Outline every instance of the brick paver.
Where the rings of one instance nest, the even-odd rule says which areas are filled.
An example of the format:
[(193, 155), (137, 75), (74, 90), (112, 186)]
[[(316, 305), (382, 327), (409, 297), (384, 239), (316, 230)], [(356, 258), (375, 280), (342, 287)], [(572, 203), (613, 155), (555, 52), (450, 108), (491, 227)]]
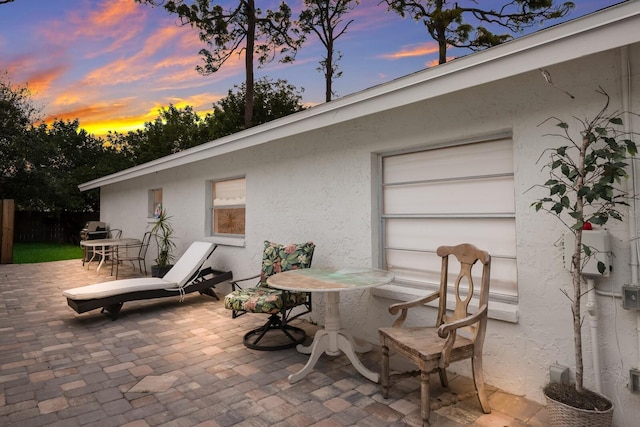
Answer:
[[(118, 320), (114, 321), (96, 311), (79, 315), (70, 309), (61, 294), (64, 289), (110, 280), (108, 267), (97, 274), (94, 265), (88, 270), (77, 260), (25, 265), (0, 265), (0, 426), (188, 426), (211, 427), (239, 426), (318, 427), (419, 425), (419, 384), (417, 379), (405, 380), (385, 401), (378, 387), (357, 373), (345, 356), (334, 357), (322, 356), (313, 372), (296, 384), (289, 384), (287, 376), (303, 367), (308, 357), (293, 349), (271, 352), (251, 351), (242, 345), (242, 334), (266, 320), (261, 315), (248, 315), (234, 320), (220, 301), (196, 293), (187, 295), (182, 303), (179, 297), (126, 303)], [(432, 425), (461, 426), (545, 425), (546, 415), (541, 405), (492, 389), (493, 414), (483, 415), (473, 398), (433, 412)], [(380, 353), (379, 346), (361, 357), (364, 365), (377, 372)], [(451, 388), (468, 389), (468, 379), (451, 375)], [(295, 321), (311, 335), (318, 328), (302, 321)], [(223, 294), (229, 287), (219, 284), (219, 293)]]

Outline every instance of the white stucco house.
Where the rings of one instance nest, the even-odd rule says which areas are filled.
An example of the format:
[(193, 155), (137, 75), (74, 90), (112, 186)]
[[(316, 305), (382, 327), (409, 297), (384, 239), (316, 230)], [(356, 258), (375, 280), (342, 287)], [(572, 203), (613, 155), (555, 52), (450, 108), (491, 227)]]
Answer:
[[(245, 277), (258, 271), (264, 239), (282, 243), (313, 241), (317, 245), (313, 266), (371, 266), (393, 270), (397, 279), (390, 285), (341, 295), (342, 321), (356, 337), (378, 343), (377, 329), (393, 322), (386, 309), (392, 303), (425, 294), (435, 283), (435, 248), (469, 241), (492, 254), (492, 285), (484, 363), (486, 383), (542, 403), (542, 386), (548, 381), (551, 364), (574, 366), (570, 303), (560, 290), (571, 282), (563, 260), (563, 226), (552, 216), (536, 212), (529, 205), (543, 194), (533, 186), (547, 180), (539, 159), (545, 148), (558, 145), (548, 118), (587, 118), (600, 111), (606, 99), (595, 91), (601, 86), (611, 97), (611, 110), (640, 112), (640, 1), (631, 1), (298, 113), (209, 143), (80, 185), (82, 191), (101, 188), (101, 219), (131, 236), (140, 236), (150, 227), (155, 206), (160, 202), (173, 218), (180, 254), (192, 240), (201, 240), (219, 243), (211, 264), (233, 271), (235, 277)], [(608, 396), (616, 404), (615, 425), (635, 425), (640, 417), (640, 393), (629, 388), (630, 369), (640, 369), (640, 311), (623, 309), (621, 294), (623, 284), (638, 284), (639, 206), (633, 201), (622, 222), (607, 223), (612, 253), (610, 275), (596, 280), (594, 329), (585, 321), (585, 385)], [(628, 184), (630, 192), (640, 193), (640, 173), (632, 166)], [(413, 323), (434, 318), (434, 310), (426, 306), (409, 320)], [(322, 323), (324, 304), (319, 296), (309, 319)], [(624, 115), (627, 130), (640, 132), (640, 116)]]

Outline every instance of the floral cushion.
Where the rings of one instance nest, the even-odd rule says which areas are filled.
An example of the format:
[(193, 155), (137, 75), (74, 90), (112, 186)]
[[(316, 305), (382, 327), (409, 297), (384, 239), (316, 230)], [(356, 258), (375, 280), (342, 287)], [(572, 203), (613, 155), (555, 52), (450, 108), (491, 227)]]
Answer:
[[(260, 281), (256, 287), (236, 290), (225, 296), (225, 308), (236, 311), (243, 311), (273, 314), (280, 312), (284, 308), (283, 291), (269, 288), (267, 284), (267, 278), (274, 274), (286, 271), (310, 267), (315, 245), (311, 243), (282, 245), (265, 241)], [(286, 292), (286, 307), (293, 307), (305, 303), (307, 299), (307, 293)]]

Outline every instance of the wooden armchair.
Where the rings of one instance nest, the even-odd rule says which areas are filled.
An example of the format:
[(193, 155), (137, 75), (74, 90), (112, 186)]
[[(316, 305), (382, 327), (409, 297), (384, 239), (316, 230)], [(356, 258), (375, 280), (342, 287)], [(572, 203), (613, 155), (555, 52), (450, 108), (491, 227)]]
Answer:
[[(482, 366), (482, 351), (487, 321), (491, 255), (470, 244), (463, 244), (455, 246), (442, 246), (437, 249), (437, 255), (442, 258), (440, 286), (439, 291), (425, 297), (410, 302), (395, 304), (389, 307), (390, 314), (399, 316), (390, 328), (380, 328), (379, 332), (382, 348), (381, 375), (381, 385), (384, 398), (388, 398), (391, 378), (401, 378), (417, 375), (421, 376), (421, 415), (424, 426), (428, 426), (430, 413), (429, 388), (429, 378), (431, 373), (438, 372), (442, 386), (447, 388), (448, 382), (445, 369), (453, 362), (471, 358), (474, 384), (484, 414), (492, 412), (485, 393)], [(410, 308), (420, 306), (439, 299), (438, 313), (435, 327), (401, 327), (406, 319)], [(460, 262), (460, 271), (454, 282), (455, 310), (450, 314), (446, 313), (450, 254)], [(389, 364), (389, 353), (390, 349), (410, 360), (418, 366), (419, 370), (402, 373), (390, 373)], [(472, 268), (479, 260), (482, 267), (482, 277), (479, 291), (474, 285), (471, 274)], [(478, 298), (478, 309), (471, 314), (469, 308), (472, 297)]]

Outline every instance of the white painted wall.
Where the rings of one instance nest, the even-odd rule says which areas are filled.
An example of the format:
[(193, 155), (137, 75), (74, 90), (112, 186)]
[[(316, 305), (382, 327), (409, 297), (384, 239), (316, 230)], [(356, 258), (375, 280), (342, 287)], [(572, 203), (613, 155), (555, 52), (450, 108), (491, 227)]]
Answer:
[[(377, 266), (378, 243), (376, 171), (376, 153), (418, 146), (426, 147), (505, 130), (512, 130), (515, 152), (519, 298), (517, 323), (494, 320), (489, 322), (484, 361), (486, 383), (542, 402), (542, 387), (548, 379), (548, 365), (556, 363), (573, 366), (573, 343), (569, 303), (559, 290), (571, 281), (563, 267), (561, 246), (555, 244), (564, 232), (560, 223), (552, 217), (537, 213), (529, 205), (542, 193), (528, 189), (546, 179), (537, 160), (544, 149), (558, 144), (557, 140), (542, 135), (553, 132), (553, 124), (541, 124), (552, 115), (571, 121), (571, 116), (590, 117), (602, 107), (604, 98), (594, 92), (600, 85), (612, 96), (612, 109), (621, 109), (621, 52), (617, 50), (548, 68), (555, 84), (574, 95), (575, 100), (545, 82), (539, 72), (531, 72), (497, 83), (483, 86), (338, 125), (136, 179), (101, 188), (101, 219), (124, 231), (125, 235), (141, 235), (147, 226), (147, 190), (162, 187), (164, 206), (174, 218), (180, 254), (192, 240), (205, 240), (205, 196), (208, 180), (247, 175), (247, 214), (246, 247), (221, 247), (212, 258), (215, 267), (233, 270), (235, 278), (248, 276), (258, 272), (263, 239), (284, 243), (312, 240), (317, 244), (314, 266), (366, 265)], [(640, 416), (639, 397), (626, 389), (630, 367), (639, 368), (637, 313), (623, 310), (620, 299), (598, 296), (597, 301), (601, 323), (600, 340), (604, 394), (614, 400), (616, 425), (633, 425)], [(357, 337), (377, 343), (377, 328), (392, 323), (386, 307), (395, 301), (364, 291), (353, 291), (341, 294), (343, 321)], [(614, 273), (598, 287), (618, 293), (622, 284), (630, 282), (629, 223), (611, 223), (607, 227), (611, 231), (614, 254)], [(640, 111), (640, 45), (630, 48), (634, 111)], [(593, 387), (590, 338), (585, 329), (585, 379), (587, 387)], [(321, 323), (324, 309), (322, 297), (316, 296), (310, 319)], [(412, 314), (411, 323), (434, 319), (434, 312), (427, 307)], [(452, 370), (468, 374), (468, 363), (452, 366)], [(634, 130), (640, 131), (640, 118), (633, 119)], [(156, 251), (150, 250), (149, 264)]]

